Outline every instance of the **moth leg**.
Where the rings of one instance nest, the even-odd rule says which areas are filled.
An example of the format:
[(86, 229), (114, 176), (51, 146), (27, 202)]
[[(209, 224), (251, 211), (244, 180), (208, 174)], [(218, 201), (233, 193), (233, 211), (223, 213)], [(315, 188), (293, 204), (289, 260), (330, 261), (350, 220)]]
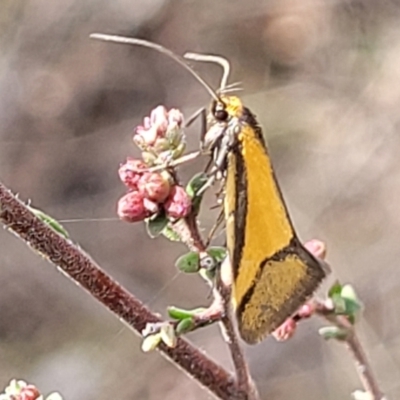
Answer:
[(153, 172), (165, 169), (169, 167), (175, 167), (185, 163), (193, 160), (202, 155), (203, 154), (199, 151), (196, 151), (189, 153), (175, 160), (170, 161), (166, 161), (165, 163), (152, 167), (148, 169), (149, 172)]
[(207, 237), (206, 243), (206, 247), (208, 247), (209, 246), (211, 241), (217, 230), (221, 225), (224, 221), (224, 212), (225, 211), (221, 210), (218, 216), (216, 221), (210, 231)]

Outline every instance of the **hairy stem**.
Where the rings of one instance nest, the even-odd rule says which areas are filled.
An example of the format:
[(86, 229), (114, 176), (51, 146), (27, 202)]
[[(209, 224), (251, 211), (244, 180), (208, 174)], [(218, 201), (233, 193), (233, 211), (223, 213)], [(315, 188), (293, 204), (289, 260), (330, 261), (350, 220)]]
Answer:
[[(61, 236), (39, 219), (0, 182), (0, 220), (7, 228), (23, 240), (34, 250), (60, 269), (64, 273), (87, 291), (136, 332), (140, 335), (147, 323), (155, 323), (161, 320), (155, 315), (130, 293), (108, 275), (86, 254), (69, 240)], [(234, 379), (227, 371), (207, 357), (183, 339), (178, 339), (177, 347), (169, 348), (161, 343), (158, 348), (161, 353), (180, 367), (219, 398), (228, 400), (232, 399), (245, 400), (249, 399), (249, 395), (241, 389)]]

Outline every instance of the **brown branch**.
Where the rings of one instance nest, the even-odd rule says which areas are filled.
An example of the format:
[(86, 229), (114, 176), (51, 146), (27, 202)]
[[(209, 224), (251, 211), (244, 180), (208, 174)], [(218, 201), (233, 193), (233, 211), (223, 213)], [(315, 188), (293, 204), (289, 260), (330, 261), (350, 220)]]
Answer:
[[(0, 182), (0, 221), (9, 229), (27, 243), (30, 247), (56, 266), (73, 280), (85, 289), (119, 318), (125, 321), (139, 336), (147, 323), (160, 322), (159, 318), (155, 315), (130, 293), (108, 275), (86, 254), (69, 240), (61, 236), (39, 219)], [(226, 370), (208, 358), (186, 341), (182, 339), (178, 339), (177, 347), (169, 348), (163, 344), (158, 347), (159, 351), (170, 360), (174, 362), (220, 399), (243, 400), (249, 399), (248, 395), (239, 388), (234, 379)]]

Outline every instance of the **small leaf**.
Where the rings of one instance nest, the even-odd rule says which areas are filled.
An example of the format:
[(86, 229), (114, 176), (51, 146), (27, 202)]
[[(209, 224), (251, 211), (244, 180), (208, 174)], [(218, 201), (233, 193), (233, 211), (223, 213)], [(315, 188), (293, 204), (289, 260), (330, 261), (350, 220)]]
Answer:
[(337, 314), (342, 315), (346, 313), (346, 301), (340, 295), (334, 294), (331, 298), (334, 305), (334, 313)]
[(168, 223), (168, 219), (167, 218), (164, 214), (160, 214), (155, 217), (156, 218), (151, 218), (146, 220), (147, 231), (149, 235), (151, 238), (155, 238), (159, 236), (164, 230)]
[(46, 214), (42, 211), (38, 209), (36, 209), (31, 206), (27, 206), (32, 213), (38, 218), (48, 225), (55, 231), (65, 238), (69, 238), (69, 235), (65, 228), (55, 219), (50, 216)]
[(195, 315), (205, 311), (206, 309), (203, 307), (198, 308), (190, 310), (183, 309), (172, 306), (168, 307), (167, 311), (170, 317), (176, 320), (182, 320), (184, 319), (193, 317)]
[(217, 246), (213, 246), (215, 247), (210, 247), (207, 249), (207, 253), (218, 263), (222, 262), (226, 257), (227, 253), (227, 252), (226, 248)]
[(175, 232), (171, 227), (167, 225), (163, 230), (162, 233), (165, 237), (171, 241), (181, 241), (181, 239), (178, 233)]
[(187, 186), (186, 189), (187, 194), (192, 198), (192, 212), (196, 215), (197, 215), (200, 209), (201, 203), (203, 198), (203, 194), (202, 192), (199, 196), (198, 194), (199, 190), (203, 187), (208, 180), (207, 175), (204, 173), (199, 173), (194, 176), (190, 181)]
[(161, 340), (161, 334), (159, 333), (156, 334), (147, 336), (143, 339), (141, 347), (143, 352), (149, 352), (153, 350), (157, 347)]
[[(334, 310), (335, 314), (347, 316), (350, 322), (354, 324), (357, 313), (362, 309), (362, 305), (357, 296), (355, 291), (352, 286), (347, 284), (342, 286), (338, 285), (336, 287), (332, 292), (330, 296), (334, 304)], [(339, 286), (340, 286), (340, 293), (339, 290)]]
[(208, 178), (206, 174), (202, 172), (193, 176), (186, 186), (186, 191), (189, 196), (193, 198), (197, 195), (197, 193), (204, 185), (208, 180)]
[(320, 328), (318, 332), (325, 340), (334, 339), (342, 341), (346, 340), (348, 334), (346, 330), (335, 326), (327, 326), (329, 327), (324, 327)]
[(163, 325), (160, 331), (161, 338), (162, 340), (168, 347), (173, 348), (175, 347), (177, 342), (177, 338), (175, 333), (174, 328), (171, 324), (167, 323)]
[(216, 269), (212, 269), (210, 270), (203, 268), (201, 269), (200, 269), (199, 273), (202, 278), (210, 284), (213, 285), (213, 282), (215, 278), (216, 273)]
[(186, 333), (192, 330), (194, 326), (194, 322), (193, 322), (192, 318), (188, 318), (181, 320), (178, 324), (176, 328), (176, 334), (179, 335)]
[(342, 287), (341, 294), (342, 297), (359, 303), (359, 300), (354, 288), (353, 287), (352, 285), (348, 284), (347, 284)]
[(353, 316), (355, 317), (358, 312), (362, 309), (362, 305), (359, 302), (348, 299), (344, 299), (345, 301), (345, 308), (346, 306), (345, 314), (348, 316)]
[(197, 252), (190, 252), (188, 253), (183, 255), (178, 258), (175, 264), (178, 269), (183, 272), (188, 273), (194, 273), (199, 271), (200, 269), (200, 260), (199, 253)]
[(331, 287), (329, 290), (328, 295), (329, 298), (331, 298), (335, 295), (340, 295), (342, 290), (342, 286), (337, 280)]

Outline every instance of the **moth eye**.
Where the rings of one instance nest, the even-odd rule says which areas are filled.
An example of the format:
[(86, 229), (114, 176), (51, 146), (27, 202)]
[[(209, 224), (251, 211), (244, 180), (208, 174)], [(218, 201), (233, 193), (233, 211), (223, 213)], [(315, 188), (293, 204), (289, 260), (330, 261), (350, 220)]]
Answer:
[(214, 116), (216, 120), (222, 122), (227, 120), (229, 116), (228, 112), (224, 109), (219, 109), (221, 110), (215, 110)]

